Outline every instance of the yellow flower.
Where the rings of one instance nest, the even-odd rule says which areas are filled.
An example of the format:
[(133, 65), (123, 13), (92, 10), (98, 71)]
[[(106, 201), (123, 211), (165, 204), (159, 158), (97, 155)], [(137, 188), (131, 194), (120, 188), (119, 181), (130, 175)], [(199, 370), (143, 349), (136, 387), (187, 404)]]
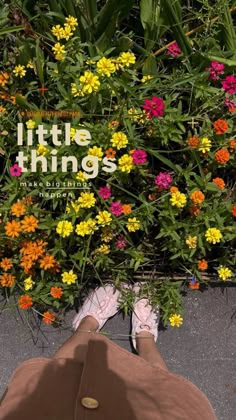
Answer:
[(62, 29), (62, 38), (66, 39), (68, 41), (70, 37), (74, 36), (73, 35), (73, 32), (71, 26), (70, 26), (67, 24), (65, 24), (64, 27), (64, 29)]
[(72, 127), (70, 130), (70, 137), (72, 141), (75, 141), (76, 129)]
[(82, 171), (79, 171), (76, 176), (76, 179), (83, 182), (87, 180), (88, 179), (86, 173)]
[(110, 228), (105, 227), (102, 232), (101, 236), (101, 240), (106, 243), (108, 243), (113, 239), (114, 235), (109, 229)]
[(108, 245), (104, 244), (103, 244), (95, 251), (105, 254), (109, 254), (110, 252), (110, 247)]
[(76, 279), (77, 279), (77, 275), (73, 273), (73, 270), (68, 271), (70, 272), (63, 272), (62, 275), (62, 282), (67, 284), (70, 285), (74, 283), (75, 283)]
[(134, 64), (136, 60), (136, 58), (134, 54), (130, 52), (124, 52), (120, 54), (119, 58), (122, 65), (128, 67), (131, 65), (129, 64)]
[(188, 236), (186, 240), (187, 241), (185, 241), (189, 248), (194, 249), (196, 248), (197, 244), (197, 236)]
[(94, 206), (96, 202), (96, 200), (94, 196), (94, 193), (84, 192), (83, 191), (78, 199), (78, 203), (80, 204), (81, 208), (90, 208)]
[(202, 152), (202, 153), (206, 153), (206, 152), (210, 151), (212, 143), (211, 144), (211, 139), (210, 141), (207, 137), (203, 137), (205, 138), (200, 139), (200, 143), (198, 147), (198, 150)]
[(26, 67), (28, 68), (32, 68), (33, 69), (34, 68), (32, 60), (31, 60), (27, 63)]
[(65, 46), (59, 43), (56, 43), (52, 49), (54, 52), (55, 58), (58, 60), (63, 60), (64, 58), (65, 52), (66, 54), (65, 47)]
[(0, 107), (0, 113), (4, 113), (6, 110), (7, 109), (1, 106)]
[(97, 224), (96, 220), (94, 220), (91, 218), (90, 218), (85, 222), (87, 223), (87, 227), (89, 234), (93, 234), (95, 231), (96, 229), (97, 231)]
[(76, 225), (76, 232), (79, 236), (83, 236), (93, 234), (97, 228), (96, 225), (96, 221), (90, 218), (86, 221), (80, 222), (80, 223)]
[(112, 134), (111, 142), (113, 147), (116, 147), (119, 151), (121, 148), (125, 148), (128, 143), (128, 139), (126, 135), (122, 132), (117, 132)]
[(186, 203), (187, 199), (186, 200), (186, 195), (178, 191), (177, 191), (173, 193), (172, 192), (170, 201), (172, 206), (175, 206), (179, 208), (183, 208)]
[(80, 76), (80, 78), (79, 79), (82, 85), (82, 92), (90, 94), (93, 92), (98, 91), (100, 84), (98, 76), (95, 76), (92, 72), (86, 71), (85, 71), (84, 75)]
[(154, 77), (150, 75), (144, 75), (141, 80), (142, 83), (146, 83), (145, 82), (152, 79)]
[(83, 91), (79, 88), (77, 88), (76, 83), (71, 83), (71, 92), (74, 97), (83, 96), (84, 96), (84, 95)]
[(219, 229), (215, 228), (208, 228), (205, 234), (205, 235), (207, 242), (215, 244), (221, 240), (222, 239), (222, 235)]
[(24, 75), (25, 77), (26, 72), (25, 67), (24, 65), (18, 65), (14, 67), (13, 74), (14, 72), (15, 76), (19, 76), (21, 79)]
[(102, 160), (103, 154), (102, 148), (96, 146), (92, 146), (94, 147), (88, 149), (88, 153), (87, 153), (88, 155), (98, 157), (98, 160)]
[(75, 29), (78, 25), (77, 18), (74, 17), (70, 15), (69, 16), (65, 18), (66, 22), (71, 28), (72, 30), (76, 30)]
[(114, 73), (116, 70), (116, 68), (114, 64), (111, 59), (108, 59), (104, 57), (98, 61), (97, 64), (97, 70), (99, 74), (104, 75), (108, 77), (110, 77), (112, 73)]
[(169, 321), (172, 327), (176, 326), (179, 327), (181, 326), (183, 322), (183, 318), (179, 315), (177, 314), (173, 314), (169, 317)]
[(228, 268), (224, 266), (220, 266), (217, 271), (220, 279), (224, 281), (225, 281), (229, 278), (232, 277), (232, 271)]
[(146, 119), (146, 115), (148, 115), (143, 111), (139, 110), (135, 108), (130, 108), (128, 111), (128, 113), (129, 117), (132, 121), (137, 122), (141, 124), (144, 124)]
[(57, 233), (64, 238), (70, 235), (73, 231), (73, 227), (71, 222), (67, 221), (62, 221), (58, 222), (56, 230)]
[(57, 39), (58, 40), (62, 39), (63, 37), (63, 32), (64, 32), (62, 27), (60, 25), (56, 25), (52, 27), (52, 33)]
[(135, 217), (133, 218), (128, 218), (128, 223), (126, 224), (127, 230), (131, 232), (135, 232), (135, 231), (140, 229), (140, 221)]
[(33, 282), (31, 276), (29, 277), (28, 278), (24, 280), (24, 289), (27, 291), (33, 288), (33, 285), (35, 284), (34, 280)]
[(73, 201), (72, 200), (69, 204), (71, 205), (66, 207), (66, 211), (67, 213), (71, 213), (71, 206), (73, 210), (78, 214), (80, 209), (80, 205), (77, 203)]
[(36, 122), (31, 119), (29, 119), (26, 123), (27, 129), (34, 129)]
[(122, 172), (125, 172), (130, 173), (131, 170), (135, 168), (134, 167), (132, 156), (128, 155), (129, 154), (125, 154), (118, 160), (119, 168)]
[(107, 211), (100, 211), (96, 217), (97, 221), (98, 224), (102, 226), (109, 225), (111, 223), (112, 219), (111, 214)]
[(39, 144), (38, 145), (36, 151), (37, 154), (40, 155), (44, 156), (45, 155), (49, 152), (48, 148), (46, 146)]

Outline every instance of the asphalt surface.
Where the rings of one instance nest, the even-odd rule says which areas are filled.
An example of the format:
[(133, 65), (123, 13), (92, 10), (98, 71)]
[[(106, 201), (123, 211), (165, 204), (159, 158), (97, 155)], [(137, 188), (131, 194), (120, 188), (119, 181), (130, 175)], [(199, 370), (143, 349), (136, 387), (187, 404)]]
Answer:
[[(184, 300), (184, 322), (182, 327), (178, 328), (169, 327), (165, 330), (159, 330), (158, 346), (170, 370), (190, 380), (205, 393), (213, 405), (218, 420), (236, 420), (236, 287), (224, 289), (215, 288), (200, 292), (196, 290), (190, 290)], [(59, 330), (45, 325), (41, 326), (40, 330), (36, 327), (30, 330), (26, 318), (23, 325), (20, 315), (13, 308), (0, 313), (0, 338), (1, 342), (0, 351), (0, 396), (2, 395), (15, 368), (23, 361), (35, 357), (50, 357), (63, 342), (72, 334), (71, 323), (74, 312), (69, 312), (66, 317), (66, 328)], [(128, 334), (130, 330), (130, 317), (123, 318), (122, 314), (118, 314), (107, 322), (103, 330), (109, 333), (117, 344), (131, 351), (131, 346), (129, 338), (118, 339), (118, 334)]]

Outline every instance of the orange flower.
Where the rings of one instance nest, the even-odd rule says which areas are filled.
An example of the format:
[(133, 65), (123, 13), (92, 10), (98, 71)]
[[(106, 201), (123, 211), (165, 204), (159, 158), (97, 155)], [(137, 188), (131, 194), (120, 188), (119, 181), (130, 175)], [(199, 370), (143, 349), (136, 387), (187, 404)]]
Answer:
[(56, 262), (53, 256), (48, 254), (47, 254), (41, 258), (40, 263), (40, 268), (42, 268), (46, 270), (50, 268), (54, 267), (54, 266)]
[(6, 234), (6, 235), (11, 237), (14, 238), (19, 236), (19, 232), (21, 232), (21, 227), (20, 223), (14, 220), (11, 222), (8, 221), (5, 226)]
[(215, 153), (215, 159), (218, 163), (223, 164), (227, 163), (230, 158), (230, 155), (227, 149), (222, 149), (224, 148), (220, 149)]
[(28, 295), (22, 295), (18, 300), (19, 307), (22, 309), (29, 309), (33, 304), (32, 298)]
[(22, 230), (26, 232), (35, 232), (35, 230), (38, 226), (38, 220), (32, 215), (28, 216), (25, 216), (21, 223), (22, 227)]
[(154, 201), (157, 197), (157, 195), (155, 194), (150, 194), (149, 193), (148, 198), (150, 201)]
[(27, 196), (29, 197), (23, 197), (22, 199), (23, 203), (27, 206), (31, 205), (33, 202), (32, 196)]
[(47, 311), (43, 313), (43, 322), (47, 324), (51, 324), (54, 320), (55, 321), (56, 318), (54, 314), (48, 311)]
[(114, 128), (118, 126), (119, 124), (120, 123), (116, 120), (112, 120), (114, 121), (109, 122), (108, 127), (110, 128)]
[(208, 266), (208, 264), (206, 260), (205, 259), (201, 259), (203, 260), (198, 261), (198, 269), (202, 271), (207, 270)]
[(35, 241), (37, 242), (26, 241), (22, 244), (22, 248), (20, 250), (24, 255), (28, 255), (31, 259), (35, 261), (41, 256), (44, 254), (44, 247), (43, 249), (44, 242), (40, 240)]
[(15, 281), (15, 276), (14, 276), (10, 274), (4, 273), (4, 274), (0, 276), (0, 283), (2, 287), (12, 287)]
[(188, 144), (190, 148), (195, 149), (199, 146), (199, 139), (195, 136), (191, 137), (188, 140)]
[(198, 282), (190, 282), (189, 285), (190, 288), (193, 289), (199, 289), (200, 283)]
[(199, 190), (194, 191), (190, 196), (190, 198), (194, 203), (195, 204), (199, 204), (203, 202), (205, 198), (204, 194)]
[(195, 204), (191, 206), (189, 210), (191, 215), (193, 216), (197, 216), (199, 214), (200, 210), (200, 208), (196, 205)]
[(227, 121), (222, 119), (223, 120), (219, 119), (216, 121), (215, 121), (213, 125), (215, 133), (218, 134), (223, 134), (227, 131), (229, 127)]
[(113, 148), (110, 148), (105, 151), (106, 157), (111, 159), (115, 158), (116, 152)]
[(61, 287), (55, 286), (56, 287), (51, 287), (50, 294), (54, 297), (52, 298), (59, 299), (64, 293)]
[(5, 271), (7, 271), (12, 268), (13, 264), (12, 265), (11, 259), (7, 258), (3, 258), (1, 262), (0, 263), (0, 267)]
[(4, 72), (1, 72), (0, 75), (0, 86), (4, 87), (6, 84), (9, 78), (9, 77), (8, 73)]
[(31, 257), (27, 255), (25, 255), (21, 257), (20, 261), (20, 265), (24, 268), (24, 272), (27, 274), (29, 274), (30, 270), (32, 267), (34, 263)]
[(131, 206), (129, 204), (125, 204), (122, 206), (123, 210), (123, 214), (126, 215), (130, 214), (132, 211)]
[(230, 139), (229, 143), (230, 151), (232, 152), (236, 150), (236, 140), (234, 139)]
[(232, 211), (231, 211), (234, 217), (236, 217), (236, 205), (234, 205)]
[(171, 187), (170, 188), (170, 192), (171, 194), (179, 191), (178, 187), (174, 186), (173, 186)]
[(218, 177), (216, 179), (215, 177), (212, 181), (216, 184), (218, 188), (223, 190), (225, 186), (225, 183), (223, 179)]
[(11, 212), (14, 216), (19, 217), (25, 213), (26, 209), (26, 207), (18, 201), (19, 202), (15, 203), (11, 206)]

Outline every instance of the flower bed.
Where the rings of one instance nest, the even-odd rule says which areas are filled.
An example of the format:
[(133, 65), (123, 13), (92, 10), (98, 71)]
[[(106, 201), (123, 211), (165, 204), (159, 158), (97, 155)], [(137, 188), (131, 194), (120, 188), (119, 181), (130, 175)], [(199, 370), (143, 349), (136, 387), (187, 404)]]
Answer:
[(3, 171), (2, 180), (0, 239), (0, 283), (4, 297), (20, 294), (18, 304), (21, 309), (39, 311), (46, 323), (58, 323), (65, 309), (72, 307), (90, 287), (110, 280), (122, 291), (121, 307), (126, 313), (132, 305), (134, 295), (121, 285), (133, 281), (135, 273), (144, 271), (148, 267), (166, 275), (160, 280), (149, 277), (140, 294), (148, 295), (153, 305), (161, 306), (163, 323), (179, 326), (182, 322), (180, 281), (173, 281), (176, 272), (191, 279), (190, 288), (199, 288), (200, 283), (207, 283), (206, 274), (216, 276), (220, 282), (235, 281), (236, 196), (235, 191), (235, 165), (236, 143), (233, 119), (236, 108), (236, 79), (230, 67), (214, 60), (197, 69), (188, 66), (178, 44), (168, 49), (163, 66), (160, 61), (157, 74), (146, 74), (140, 65), (142, 58), (129, 50), (116, 55), (109, 51), (104, 55), (90, 58), (76, 31), (77, 19), (68, 15), (62, 25), (52, 26), (47, 48), (43, 50), (36, 39), (31, 42), (30, 56), (19, 56), (12, 69), (6, 64), (0, 75), (2, 104), (1, 111), (1, 150)]

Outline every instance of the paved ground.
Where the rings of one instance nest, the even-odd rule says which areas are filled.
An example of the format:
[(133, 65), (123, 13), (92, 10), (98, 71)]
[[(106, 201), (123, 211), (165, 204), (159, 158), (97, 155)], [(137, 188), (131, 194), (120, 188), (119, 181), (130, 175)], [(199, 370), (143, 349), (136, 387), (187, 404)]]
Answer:
[[(209, 398), (215, 410), (219, 420), (236, 420), (236, 288), (232, 287), (223, 292), (218, 288), (210, 289), (202, 293), (198, 291), (190, 291), (184, 299), (185, 305), (185, 322), (181, 328), (162, 330), (159, 333), (158, 345), (167, 363), (170, 370), (187, 378), (197, 385)], [(57, 330), (45, 325), (40, 333), (35, 330), (30, 333), (28, 328), (22, 324), (20, 317), (12, 309), (2, 313), (0, 317), (0, 337), (2, 345), (0, 347), (0, 395), (2, 394), (14, 369), (23, 361), (29, 358), (41, 356), (50, 357), (62, 342), (71, 335), (70, 322), (74, 313), (69, 313), (66, 317), (68, 328), (62, 331)], [(130, 329), (130, 319), (117, 315), (106, 324), (104, 330), (112, 334), (116, 342), (131, 352), (130, 339), (117, 340), (115, 336), (118, 333), (127, 333)]]

